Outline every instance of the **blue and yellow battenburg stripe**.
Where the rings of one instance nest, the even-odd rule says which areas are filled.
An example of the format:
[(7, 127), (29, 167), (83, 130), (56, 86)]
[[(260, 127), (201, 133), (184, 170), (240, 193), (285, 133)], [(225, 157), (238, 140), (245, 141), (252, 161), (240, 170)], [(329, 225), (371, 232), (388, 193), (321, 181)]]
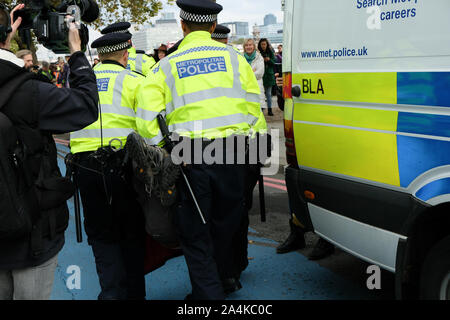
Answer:
[[(302, 102), (295, 104), (293, 117), (297, 156), (300, 165), (404, 188), (408, 188), (414, 180), (431, 169), (450, 165), (450, 73), (445, 72), (392, 73), (335, 73), (293, 74), (293, 84), (303, 87), (304, 81), (316, 94), (302, 90)], [(450, 194), (450, 176), (430, 183), (415, 191), (415, 196), (425, 202), (440, 195)], [(316, 87), (320, 79), (323, 91), (318, 93)]]

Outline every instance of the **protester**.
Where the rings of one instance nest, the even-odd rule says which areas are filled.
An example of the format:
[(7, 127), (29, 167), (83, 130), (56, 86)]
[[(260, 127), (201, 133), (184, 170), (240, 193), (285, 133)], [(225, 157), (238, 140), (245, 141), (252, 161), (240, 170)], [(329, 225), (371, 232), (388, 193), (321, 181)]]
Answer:
[(263, 78), (264, 88), (267, 101), (268, 111), (268, 116), (273, 116), (272, 109), (272, 87), (276, 85), (274, 73), (275, 59), (275, 55), (271, 45), (269, 41), (265, 37), (259, 41), (258, 48), (259, 51), (263, 57), (265, 64), (265, 72)]

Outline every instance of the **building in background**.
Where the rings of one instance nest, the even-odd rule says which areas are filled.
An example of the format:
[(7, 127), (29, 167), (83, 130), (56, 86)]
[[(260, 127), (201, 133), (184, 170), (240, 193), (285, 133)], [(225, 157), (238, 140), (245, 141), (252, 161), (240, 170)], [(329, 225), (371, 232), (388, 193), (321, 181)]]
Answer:
[(267, 14), (264, 19), (264, 25), (260, 26), (254, 25), (252, 33), (255, 39), (258, 40), (262, 38), (267, 38), (272, 45), (279, 44), (283, 42), (283, 23), (277, 23), (277, 18), (272, 14)]
[(264, 18), (264, 26), (272, 25), (277, 24), (277, 19), (275, 15), (273, 14), (267, 14)]
[(247, 38), (249, 35), (249, 26), (248, 22), (227, 22), (223, 23), (219, 23), (229, 28), (231, 31), (229, 36), (229, 40), (231, 41), (235, 41), (240, 39)]
[(156, 20), (155, 24), (147, 26), (140, 30), (132, 32), (133, 36), (133, 44), (136, 48), (136, 49), (145, 51), (148, 54), (153, 54), (153, 50), (158, 47), (162, 44), (166, 44), (175, 42), (183, 38), (183, 34), (180, 26), (177, 21), (173, 12), (169, 12), (167, 13), (162, 13), (160, 19)]

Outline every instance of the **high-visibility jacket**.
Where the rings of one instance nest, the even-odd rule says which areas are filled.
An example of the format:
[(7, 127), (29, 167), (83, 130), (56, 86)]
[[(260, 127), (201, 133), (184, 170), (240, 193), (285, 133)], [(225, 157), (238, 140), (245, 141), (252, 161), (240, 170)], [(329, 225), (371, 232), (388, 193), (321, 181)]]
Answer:
[(94, 69), (97, 79), (97, 83), (101, 112), (97, 121), (82, 130), (71, 133), (70, 141), (71, 151), (74, 154), (82, 152), (94, 151), (103, 146), (112, 146), (119, 148), (125, 145), (127, 137), (131, 132), (136, 131), (136, 90), (144, 78), (143, 76), (129, 70), (118, 64), (108, 63), (103, 63), (97, 65)]
[(146, 77), (148, 75), (151, 69), (156, 63), (156, 62), (153, 57), (147, 55), (142, 53), (137, 53), (135, 48), (133, 47), (129, 49), (128, 48), (129, 55), (127, 69), (130, 70), (135, 71), (142, 74)]
[(138, 109), (137, 126), (139, 134), (145, 138), (148, 144), (157, 145), (163, 140), (156, 118), (159, 113), (164, 112), (170, 131), (176, 132), (181, 136), (210, 139), (223, 138), (236, 134), (242, 134), (246, 135), (253, 129), (259, 128), (263, 130), (267, 126), (260, 108), (260, 102), (259, 98), (260, 90), (252, 69), (244, 57), (238, 53), (231, 47), (213, 40), (208, 32), (198, 31), (189, 34), (184, 38), (177, 51), (158, 62), (144, 81), (138, 91)]

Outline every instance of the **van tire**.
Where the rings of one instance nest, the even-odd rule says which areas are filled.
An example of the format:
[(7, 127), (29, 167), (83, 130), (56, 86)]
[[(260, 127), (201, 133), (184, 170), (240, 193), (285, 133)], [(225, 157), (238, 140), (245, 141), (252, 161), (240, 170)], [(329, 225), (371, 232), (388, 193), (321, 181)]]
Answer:
[(440, 241), (432, 247), (428, 254), (422, 267), (420, 283), (420, 298), (426, 300), (445, 300), (449, 299), (450, 285), (450, 236), (448, 236)]

